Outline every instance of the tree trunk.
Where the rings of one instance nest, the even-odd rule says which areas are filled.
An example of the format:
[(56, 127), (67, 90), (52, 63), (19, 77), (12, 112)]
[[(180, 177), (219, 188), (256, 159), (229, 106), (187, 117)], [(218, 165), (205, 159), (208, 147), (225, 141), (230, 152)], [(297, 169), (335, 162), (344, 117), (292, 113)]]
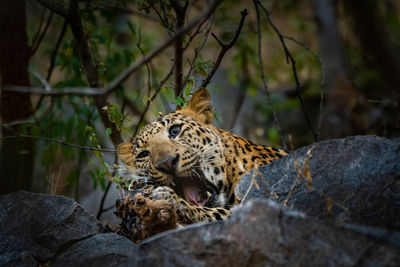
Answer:
[[(1, 0), (0, 9), (0, 31), (1, 35), (0, 48), (0, 62), (1, 86), (12, 85), (30, 86), (28, 69), (28, 65), (30, 56), (28, 44), (26, 25), (27, 24), (25, 2), (24, 0)], [(33, 169), (33, 145), (32, 140), (26, 139), (3, 139), (1, 148), (0, 195), (18, 190), (31, 190)], [(29, 95), (17, 93), (2, 91), (1, 100), (1, 120), (3, 124), (29, 117), (32, 112), (32, 107)], [(15, 135), (19, 133), (18, 127), (1, 127), (3, 137)]]

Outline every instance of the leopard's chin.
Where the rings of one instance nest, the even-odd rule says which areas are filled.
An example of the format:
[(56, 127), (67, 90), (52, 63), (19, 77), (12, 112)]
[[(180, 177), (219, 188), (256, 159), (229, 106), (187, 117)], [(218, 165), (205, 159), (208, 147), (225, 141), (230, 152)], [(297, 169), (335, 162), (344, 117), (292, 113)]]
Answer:
[(172, 187), (176, 193), (187, 201), (195, 205), (200, 206), (213, 207), (215, 203), (216, 196), (218, 192), (216, 186), (211, 183), (204, 178), (203, 173), (199, 170), (195, 170), (197, 171), (188, 176), (182, 177), (174, 177), (174, 185)]

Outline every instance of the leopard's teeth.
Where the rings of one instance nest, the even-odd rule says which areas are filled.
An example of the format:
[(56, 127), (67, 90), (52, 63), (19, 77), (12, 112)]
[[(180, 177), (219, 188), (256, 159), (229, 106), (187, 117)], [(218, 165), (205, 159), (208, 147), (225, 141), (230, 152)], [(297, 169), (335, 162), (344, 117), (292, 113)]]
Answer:
[(208, 190), (207, 193), (206, 191), (207, 199), (211, 197), (212, 195)]

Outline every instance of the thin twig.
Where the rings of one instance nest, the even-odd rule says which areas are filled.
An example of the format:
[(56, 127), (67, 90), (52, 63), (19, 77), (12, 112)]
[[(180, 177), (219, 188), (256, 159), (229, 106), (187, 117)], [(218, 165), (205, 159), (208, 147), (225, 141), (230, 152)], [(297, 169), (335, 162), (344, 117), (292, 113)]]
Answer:
[(44, 7), (40, 18), (40, 20), (39, 25), (36, 32), (35, 32), (34, 36), (32, 40), (32, 44), (30, 46), (30, 50), (35, 46), (36, 42), (40, 35), (41, 30), (43, 25), (44, 19), (44, 17), (46, 13), (47, 9), (45, 8)]
[[(54, 69), (56, 57), (60, 46), (61, 46), (61, 43), (66, 33), (68, 26), (68, 22), (65, 20), (59, 37), (57, 41), (56, 45), (51, 55), (50, 63), (46, 78), (47, 82), (49, 83)], [(41, 95), (39, 100), (36, 105), (33, 113), (36, 113), (40, 107), (43, 101), (45, 96), (43, 95)], [(54, 105), (54, 100), (55, 99), (51, 98), (51, 105)], [(52, 89), (50, 88), (48, 91), (49, 91)]]
[(97, 148), (93, 147), (86, 146), (74, 144), (66, 142), (63, 140), (50, 138), (46, 137), (36, 136), (21, 134), (22, 135), (18, 135), (10, 136), (0, 137), (0, 140), (13, 139), (24, 138), (28, 138), (37, 140), (41, 140), (51, 142), (58, 143), (67, 146), (94, 151), (116, 153), (116, 150), (114, 149)]
[[(211, 31), (211, 27), (214, 20), (214, 16), (213, 14), (210, 18), (210, 20), (207, 26), (207, 29), (203, 36), (203, 39), (202, 39), (200, 44), (194, 49), (194, 55), (192, 60), (191, 62), (188, 58), (188, 62), (190, 66), (189, 70), (186, 76), (184, 77), (189, 78), (193, 70), (193, 66), (194, 66), (198, 56), (199, 56), (201, 50), (202, 50), (206, 43), (208, 39), (209, 35)], [(200, 26), (196, 31), (191, 37), (193, 37), (197, 35), (200, 31)], [(183, 87), (185, 87), (188, 81), (186, 78), (183, 84)], [(186, 49), (189, 45), (192, 39), (193, 38), (190, 38), (188, 43), (185, 48)]]
[[(101, 198), (99, 209), (96, 216), (97, 220), (99, 220), (101, 216), (105, 211), (103, 207), (104, 207), (104, 203), (106, 200), (108, 193), (110, 190), (112, 183), (111, 181), (108, 181), (106, 189), (105, 189), (102, 197)], [(114, 177), (115, 170), (114, 168), (113, 175)], [(117, 161), (118, 163), (118, 160)]]
[(246, 96), (247, 90), (249, 86), (250, 82), (250, 78), (251, 76), (249, 70), (248, 57), (248, 53), (247, 49), (239, 49), (241, 53), (241, 66), (240, 85), (237, 96), (235, 102), (233, 106), (231, 120), (228, 129), (233, 129), (236, 123)]
[(52, 20), (52, 18), (54, 13), (52, 11), (49, 16), (48, 20), (44, 29), (42, 33), (37, 40), (36, 43), (32, 44), (32, 46), (30, 50), (30, 56), (32, 56), (36, 52), (40, 45), (47, 31)]
[(217, 41), (221, 47), (221, 49), (218, 55), (217, 59), (213, 65), (213, 67), (206, 77), (203, 81), (200, 87), (206, 87), (210, 82), (215, 73), (219, 66), (226, 52), (233, 47), (239, 36), (246, 17), (248, 14), (247, 9), (243, 9), (245, 10), (241, 11), (241, 17), (242, 15), (240, 22), (232, 40), (228, 43), (224, 43), (218, 39), (218, 37), (213, 33), (211, 34)]
[(132, 141), (138, 132), (140, 127), (140, 125), (143, 122), (145, 115), (147, 112), (150, 106), (150, 105), (154, 100), (163, 87), (166, 81), (170, 78), (174, 71), (174, 65), (173, 65), (170, 70), (164, 78), (160, 83), (158, 87), (152, 97), (147, 101), (146, 106), (142, 113), (141, 114), (139, 121), (132, 135), (131, 139)]
[(103, 209), (103, 213), (104, 212), (108, 211), (114, 208), (116, 206), (114, 205), (116, 204), (112, 205), (108, 207)]
[(163, 17), (158, 10), (153, 2), (154, 1), (150, 1), (147, 3), (149, 3), (151, 7), (155, 12), (161, 22), (161, 25), (165, 27), (168, 31), (171, 31), (168, 20), (168, 17), (167, 16)]
[(292, 66), (292, 70), (296, 85), (296, 89), (301, 106), (308, 126), (311, 132), (315, 142), (316, 140), (317, 142), (317, 135), (313, 128), (311, 121), (305, 107), (304, 101), (301, 95), (300, 88), (300, 83), (297, 75), (296, 64), (296, 63), (293, 57), (287, 47), (283, 36), (280, 32), (279, 30), (274, 23), (269, 12), (260, 1), (256, 0), (254, 0), (256, 5), (259, 5), (263, 10), (266, 15), (270, 25), (278, 36), (283, 47), (285, 53), (287, 64), (290, 60), (290, 62)]
[[(151, 62), (149, 62), (145, 64), (147, 70), (148, 80), (148, 86), (147, 97), (150, 97), (151, 89), (151, 70), (149, 64)], [(139, 30), (138, 36), (138, 40), (136, 44), (139, 50), (143, 57), (145, 57), (145, 55), (144, 51), (141, 46), (141, 33)]]
[(319, 114), (317, 130), (317, 142), (320, 135), (320, 131), (322, 123), (323, 105), (324, 99), (325, 77), (325, 66), (323, 61), (319, 55), (318, 55), (307, 46), (303, 43), (297, 40), (292, 37), (287, 36), (283, 36), (283, 38), (287, 39), (293, 42), (302, 47), (311, 54), (318, 60), (321, 67), (321, 90), (320, 97)]
[(202, 22), (200, 22), (198, 26), (194, 32), (194, 33), (191, 34), (188, 39), (185, 46), (182, 48), (185, 50), (187, 49), (195, 37), (202, 31), (202, 27), (206, 21), (210, 20), (211, 22), (208, 24), (212, 24), (212, 23), (214, 19), (214, 13), (212, 13), (209, 17), (205, 18)]
[[(157, 56), (167, 48), (180, 36), (182, 36), (204, 19), (209, 17), (215, 10), (220, 2), (220, 0), (213, 0), (203, 11), (203, 12), (181, 29), (177, 33), (166, 40), (154, 49), (144, 58), (140, 61), (133, 64), (122, 72), (111, 82), (105, 87), (96, 89), (92, 88), (65, 88), (62, 90), (53, 90), (49, 92), (44, 91), (42, 88), (37, 87), (11, 86), (4, 86), (2, 90), (39, 95), (59, 96), (70, 95), (90, 95), (94, 96), (107, 94), (117, 89), (119, 85), (126, 81), (130, 76), (133, 73), (143, 65), (151, 60), (156, 56)], [(63, 12), (66, 10), (61, 10), (59, 6), (55, 5), (45, 0), (36, 0), (38, 1), (58, 14), (64, 14), (65, 17), (69, 17)], [(57, 12), (52, 9), (53, 7)]]
[(111, 187), (112, 183), (111, 181), (108, 181), (106, 188), (101, 199), (101, 200), (98, 212), (96, 216), (97, 219), (99, 220), (101, 216), (104, 211), (103, 207), (104, 205), (105, 200)]
[(64, 5), (64, 1), (43, 0), (42, 0), (35, 0), (38, 2), (43, 6), (54, 12), (62, 17), (66, 18), (65, 19), (69, 18), (69, 14), (68, 10), (64, 8), (63, 3)]
[[(43, 111), (41, 115), (33, 118), (31, 119), (25, 119), (13, 121), (8, 123), (2, 124), (2, 127), (7, 127), (7, 128), (16, 126), (20, 125), (31, 124), (36, 124), (43, 120), (48, 115), (52, 112), (53, 109), (55, 104), (53, 99), (52, 98), (48, 107), (45, 111)], [(40, 75), (40, 73), (34, 70), (29, 70), (29, 72), (39, 80), (43, 85), (46, 91), (52, 90), (49, 84), (45, 78), (44, 80), (44, 77)], [(36, 113), (36, 109), (33, 113), (34, 114)]]
[(51, 55), (50, 64), (48, 69), (47, 76), (46, 78), (49, 83), (51, 78), (51, 77), (55, 64), (56, 57), (58, 53), (58, 51), (60, 47), (68, 28), (68, 22), (65, 20), (62, 27), (60, 34), (55, 47)]
[(260, 72), (267, 98), (268, 105), (270, 106), (272, 113), (274, 121), (275, 127), (276, 127), (280, 137), (280, 139), (282, 143), (284, 148), (287, 149), (286, 141), (285, 141), (280, 125), (279, 121), (278, 116), (273, 106), (271, 97), (269, 89), (267, 84), (265, 75), (264, 70), (264, 66), (262, 58), (261, 41), (262, 43), (261, 34), (261, 24), (259, 11), (257, 3), (255, 0), (253, 0), (254, 5), (256, 10), (257, 22), (258, 47), (258, 58), (260, 66)]

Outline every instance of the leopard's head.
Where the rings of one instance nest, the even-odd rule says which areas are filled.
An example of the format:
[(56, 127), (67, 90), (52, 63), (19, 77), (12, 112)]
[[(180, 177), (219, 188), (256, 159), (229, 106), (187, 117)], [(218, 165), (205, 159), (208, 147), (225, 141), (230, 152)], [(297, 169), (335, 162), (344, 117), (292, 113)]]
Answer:
[(122, 162), (128, 165), (134, 177), (147, 177), (160, 185), (170, 186), (179, 196), (196, 205), (213, 207), (226, 205), (226, 196), (222, 189), (226, 182), (226, 174), (223, 144), (216, 129), (212, 124), (212, 108), (210, 102), (210, 95), (206, 89), (201, 88), (194, 94), (185, 108), (177, 110), (145, 126), (132, 141), (119, 145), (118, 154)]

